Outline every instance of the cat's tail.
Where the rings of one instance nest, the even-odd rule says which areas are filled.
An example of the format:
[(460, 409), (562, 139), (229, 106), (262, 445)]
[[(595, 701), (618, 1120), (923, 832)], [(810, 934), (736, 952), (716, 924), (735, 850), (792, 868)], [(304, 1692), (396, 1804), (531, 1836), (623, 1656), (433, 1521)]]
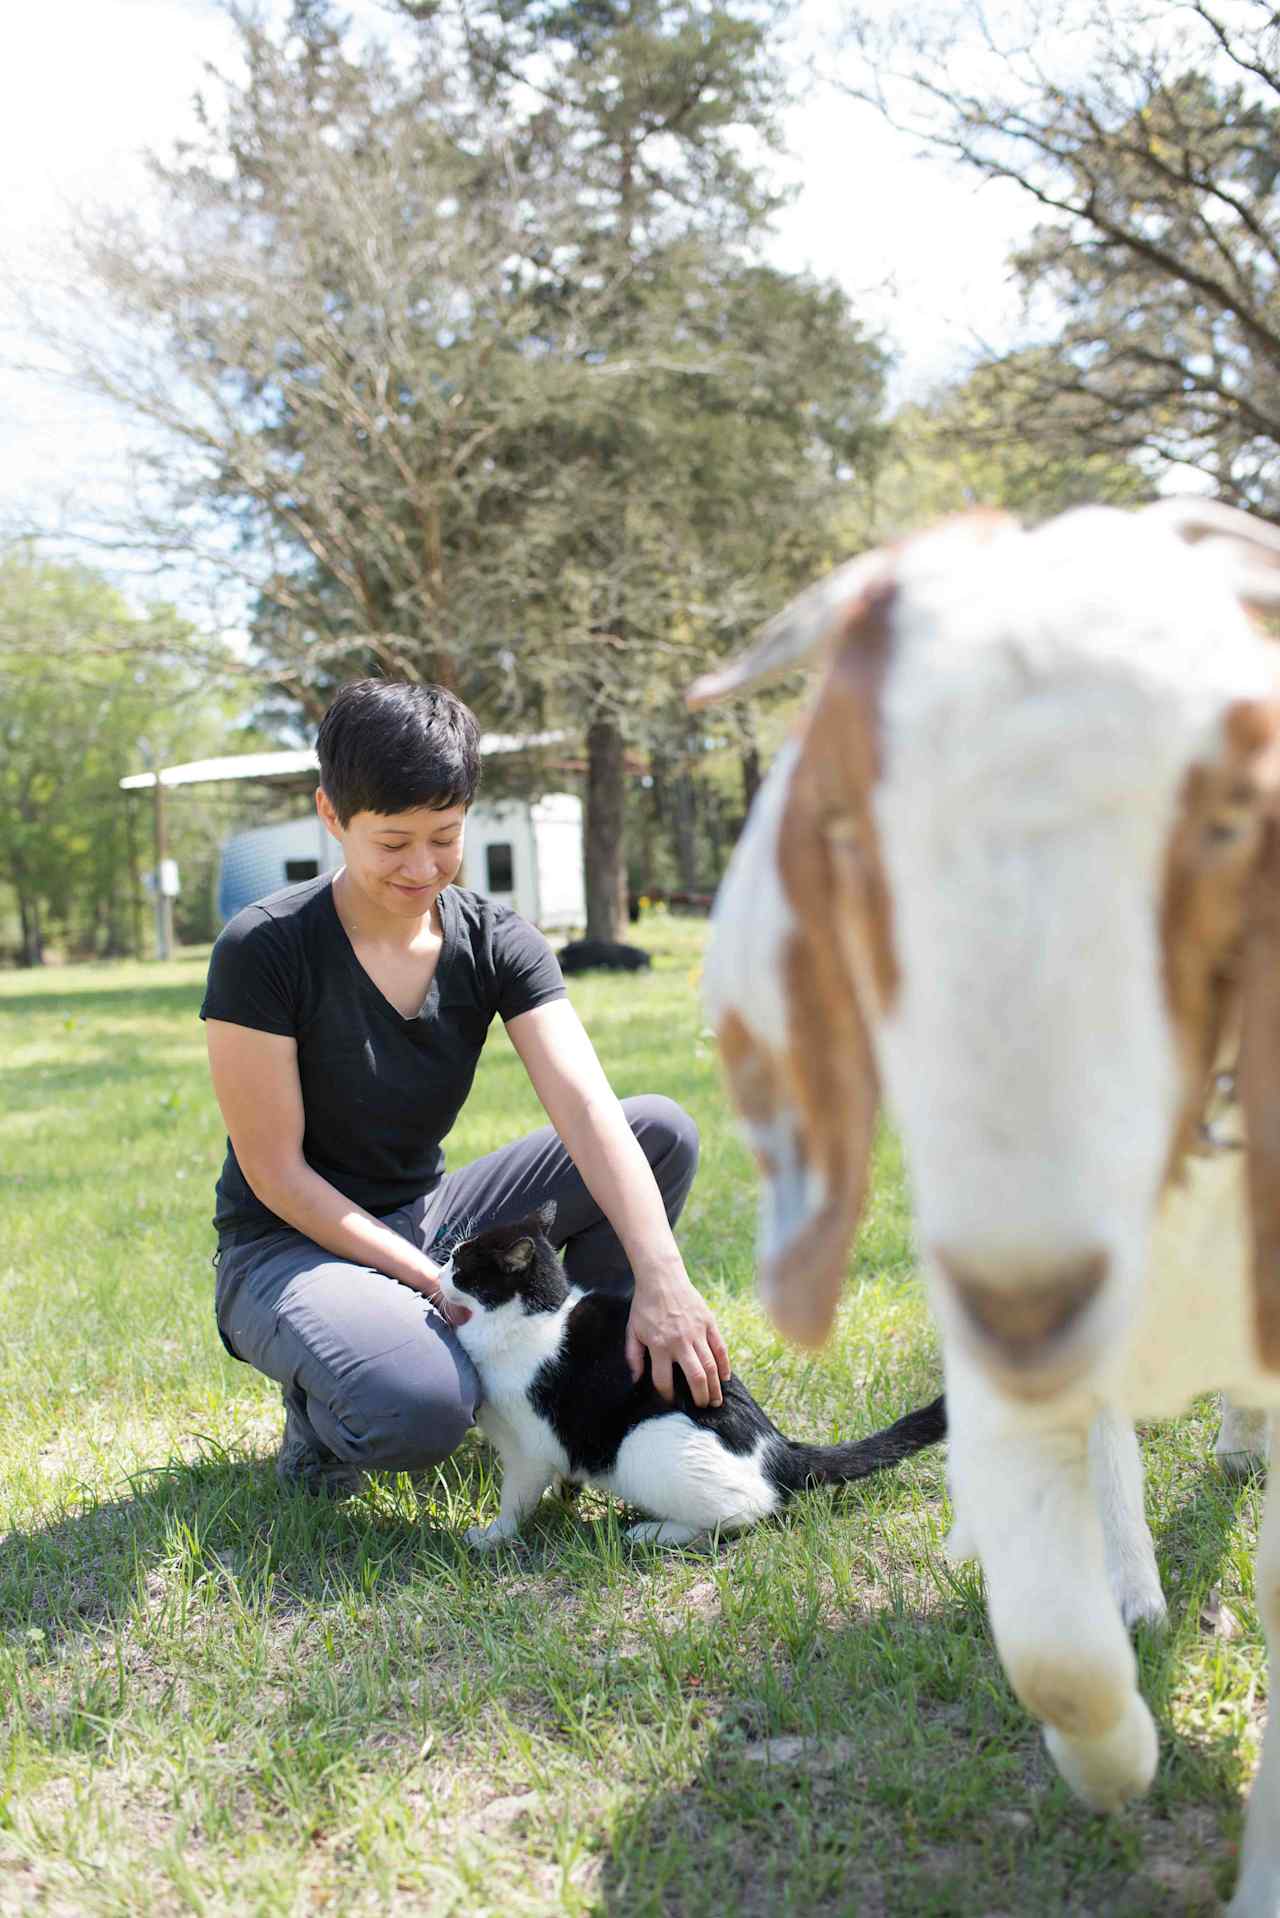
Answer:
[(926, 1406), (908, 1414), (881, 1431), (863, 1439), (830, 1445), (820, 1445), (784, 1440), (770, 1459), (768, 1470), (780, 1490), (791, 1493), (823, 1484), (840, 1484), (858, 1480), (894, 1466), (947, 1436), (945, 1397), (941, 1395)]

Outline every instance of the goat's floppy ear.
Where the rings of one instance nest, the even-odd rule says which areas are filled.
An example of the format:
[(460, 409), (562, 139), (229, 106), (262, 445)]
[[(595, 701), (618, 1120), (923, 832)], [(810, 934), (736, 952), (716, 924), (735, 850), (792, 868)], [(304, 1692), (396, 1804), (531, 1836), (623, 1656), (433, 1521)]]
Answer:
[(750, 648), (723, 667), (702, 675), (686, 692), (686, 703), (694, 710), (750, 688), (806, 662), (830, 637), (846, 628), (851, 610), (870, 602), (893, 585), (894, 555), (884, 550), (876, 550), (846, 562), (794, 599), (762, 628)]
[(1247, 1148), (1248, 1194), (1254, 1258), (1254, 1328), (1259, 1361), (1263, 1369), (1280, 1374), (1280, 804), (1280, 710), (1273, 704), (1252, 703), (1234, 710), (1230, 724), (1238, 737), (1250, 723), (1258, 733), (1254, 775), (1269, 802), (1261, 847), (1247, 886), (1243, 942), (1242, 1023), (1238, 1084), (1244, 1113)]
[[(785, 606), (762, 629), (744, 653), (697, 679), (686, 693), (686, 704), (694, 710), (755, 687), (773, 677), (804, 664), (827, 647), (833, 652), (871, 609), (884, 603), (898, 585), (901, 548), (893, 544), (863, 554), (840, 565)], [(910, 543), (940, 556), (1017, 528), (1017, 521), (999, 509), (977, 507), (943, 520), (927, 534), (915, 536)]]
[(769, 1314), (787, 1337), (817, 1346), (830, 1331), (864, 1195), (878, 1099), (877, 1079), (860, 995), (890, 998), (895, 983), (887, 904), (870, 801), (877, 760), (878, 695), (888, 650), (887, 608), (893, 581), (878, 573), (875, 586), (846, 608), (845, 632), (800, 738), (778, 759), (762, 789), (717, 901), (715, 936), (707, 967), (708, 1000), (731, 1087), (763, 1174), (758, 1252), (761, 1287)]

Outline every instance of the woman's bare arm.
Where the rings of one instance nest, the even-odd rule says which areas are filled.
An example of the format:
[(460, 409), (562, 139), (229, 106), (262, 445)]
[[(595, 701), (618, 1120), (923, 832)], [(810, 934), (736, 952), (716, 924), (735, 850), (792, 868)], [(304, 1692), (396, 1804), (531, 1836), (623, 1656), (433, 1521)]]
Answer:
[(256, 1198), (279, 1218), (339, 1257), (384, 1273), (430, 1298), (437, 1294), (437, 1268), (424, 1254), (346, 1196), (308, 1166), (301, 1151), (305, 1122), (294, 1039), (210, 1018), (205, 1023), (213, 1087), (240, 1167)]

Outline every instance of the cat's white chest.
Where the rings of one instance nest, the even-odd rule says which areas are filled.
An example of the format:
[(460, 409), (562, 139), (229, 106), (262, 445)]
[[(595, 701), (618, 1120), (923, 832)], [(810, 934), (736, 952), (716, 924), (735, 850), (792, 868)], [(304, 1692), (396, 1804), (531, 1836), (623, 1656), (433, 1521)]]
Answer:
[(568, 1455), (549, 1424), (534, 1411), (526, 1398), (497, 1399), (486, 1396), (477, 1414), (477, 1423), (505, 1462), (512, 1457), (545, 1461), (553, 1471), (567, 1476), (569, 1469)]
[(505, 1459), (511, 1456), (543, 1460), (556, 1472), (568, 1473), (568, 1455), (551, 1427), (530, 1402), (530, 1392), (541, 1366), (558, 1355), (563, 1340), (565, 1319), (577, 1296), (576, 1292), (557, 1313), (525, 1315), (517, 1305), (507, 1306), (460, 1331), (461, 1340), (471, 1356), (480, 1379), (483, 1395), (476, 1422)]

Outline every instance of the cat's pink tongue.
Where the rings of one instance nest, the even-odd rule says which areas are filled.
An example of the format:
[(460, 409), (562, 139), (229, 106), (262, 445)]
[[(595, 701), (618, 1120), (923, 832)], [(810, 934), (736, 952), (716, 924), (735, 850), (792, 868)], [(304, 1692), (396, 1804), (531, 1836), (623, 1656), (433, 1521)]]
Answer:
[(437, 1293), (434, 1297), (434, 1306), (452, 1327), (464, 1324), (473, 1316), (472, 1311), (455, 1300), (442, 1293)]

